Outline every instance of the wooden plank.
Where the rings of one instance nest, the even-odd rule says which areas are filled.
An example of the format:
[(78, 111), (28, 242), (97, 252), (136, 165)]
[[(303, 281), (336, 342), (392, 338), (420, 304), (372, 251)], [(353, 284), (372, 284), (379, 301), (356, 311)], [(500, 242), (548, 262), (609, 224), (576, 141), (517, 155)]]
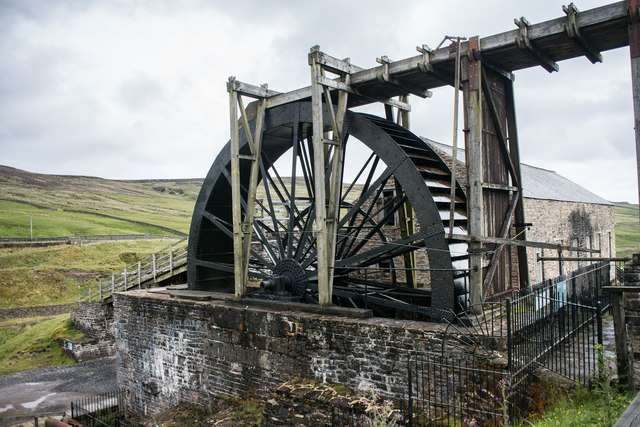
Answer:
[(514, 246), (518, 246), (540, 248), (558, 250), (559, 248), (565, 251), (579, 251), (584, 252), (599, 253), (599, 249), (589, 249), (570, 246), (563, 246), (561, 245), (543, 242), (529, 241), (524, 241), (512, 239), (504, 239), (496, 237), (488, 237), (471, 235), (453, 234), (453, 240), (481, 243), (500, 244), (504, 244)]
[(636, 292), (640, 292), (640, 286), (606, 286), (601, 289), (604, 291), (612, 293), (622, 293), (629, 292), (633, 293)]
[(640, 393), (638, 393), (634, 399), (621, 416), (617, 420), (613, 427), (635, 427), (640, 426)]

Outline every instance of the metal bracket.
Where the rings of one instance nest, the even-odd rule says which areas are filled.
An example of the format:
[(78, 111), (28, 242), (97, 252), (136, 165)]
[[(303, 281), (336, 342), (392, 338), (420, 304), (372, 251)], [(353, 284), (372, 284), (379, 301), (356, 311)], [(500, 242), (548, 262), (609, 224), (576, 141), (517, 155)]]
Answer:
[(596, 49), (581, 35), (576, 19), (577, 15), (579, 12), (574, 3), (570, 3), (569, 6), (563, 6), (562, 9), (567, 16), (566, 30), (569, 37), (583, 52), (586, 57), (593, 63), (602, 62), (602, 54)]
[(520, 20), (514, 19), (514, 24), (519, 27), (519, 32), (515, 39), (517, 44), (520, 49), (527, 50), (532, 56), (536, 58), (541, 66), (550, 73), (559, 70), (558, 64), (546, 55), (535, 46), (529, 38), (528, 31), (530, 24), (525, 17), (521, 17)]

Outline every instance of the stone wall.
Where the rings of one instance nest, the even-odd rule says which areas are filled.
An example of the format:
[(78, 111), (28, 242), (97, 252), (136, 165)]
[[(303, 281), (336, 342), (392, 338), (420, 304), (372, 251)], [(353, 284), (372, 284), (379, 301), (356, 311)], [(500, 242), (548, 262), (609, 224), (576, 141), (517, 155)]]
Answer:
[[(601, 249), (600, 256), (615, 256), (614, 209), (612, 205), (606, 205), (524, 198), (526, 222), (534, 224), (527, 231), (527, 240), (552, 243), (561, 243), (566, 246), (576, 246), (586, 248)], [(559, 275), (559, 262), (548, 261), (543, 264), (537, 261), (537, 255), (558, 257), (557, 251), (548, 249), (527, 248), (528, 261), (531, 284), (541, 281), (544, 269), (544, 278), (551, 278)], [(563, 261), (563, 268), (564, 272), (572, 271), (589, 264), (585, 262), (573, 262)], [(586, 252), (581, 253), (564, 251), (562, 256), (589, 256)]]
[(444, 327), (436, 324), (376, 318), (361, 319), (290, 311), (273, 311), (277, 304), (269, 309), (223, 301), (195, 301), (171, 298), (166, 295), (141, 290), (114, 295), (114, 310), (118, 364), (117, 373), (119, 385), (132, 391), (131, 410), (138, 415), (149, 416), (183, 402), (189, 402), (204, 406), (217, 394), (241, 398), (253, 397), (266, 402), (281, 383), (297, 376), (323, 382), (342, 384), (357, 391), (374, 388), (390, 398), (401, 399), (406, 387), (406, 361), (408, 350), (424, 352), (439, 345), (437, 339)]
[(70, 319), (76, 328), (80, 330), (91, 338), (86, 340), (66, 340), (60, 344), (65, 351), (75, 359), (79, 361), (83, 361), (115, 355), (115, 346), (113, 307), (112, 302), (99, 301), (79, 303), (71, 313)]

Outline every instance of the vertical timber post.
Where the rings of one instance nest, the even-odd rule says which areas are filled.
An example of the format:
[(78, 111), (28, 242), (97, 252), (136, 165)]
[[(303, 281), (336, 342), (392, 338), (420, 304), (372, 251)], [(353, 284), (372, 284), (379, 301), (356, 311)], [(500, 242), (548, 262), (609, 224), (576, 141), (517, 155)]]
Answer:
[(640, 0), (628, 0), (629, 26), (629, 39), (630, 55), (632, 78), (633, 102), (634, 108), (634, 121), (636, 150), (639, 199), (640, 201), (640, 21), (640, 14), (638, 8), (640, 5)]
[[(479, 41), (477, 36), (470, 38), (468, 45), (468, 81), (465, 85), (465, 114), (467, 131), (467, 164), (469, 179), (468, 202), (469, 235), (474, 236), (483, 236), (483, 192), (482, 183), (483, 177), (482, 154), (482, 133), (483, 125), (482, 121), (481, 66), (481, 61), (474, 58), (470, 53), (479, 47)], [(479, 307), (482, 301), (483, 267), (483, 257), (480, 242), (470, 242), (469, 247), (472, 251), (470, 255), (470, 267), (469, 292), (472, 306)]]
[(231, 175), (232, 209), (233, 242), (234, 250), (234, 270), (235, 298), (242, 298), (246, 292), (246, 288), (243, 279), (242, 267), (244, 263), (241, 250), (243, 237), (241, 226), (241, 196), (239, 162), (239, 130), (237, 104), (239, 96), (233, 85), (236, 79), (230, 76), (228, 84), (230, 117), (230, 153)]
[(322, 67), (318, 64), (319, 46), (313, 46), (309, 55), (309, 64), (311, 68), (312, 108), (312, 142), (314, 157), (313, 171), (314, 175), (315, 211), (315, 225), (317, 252), (317, 270), (318, 278), (319, 306), (330, 306), (332, 301), (331, 288), (331, 276), (328, 257), (329, 253), (328, 234), (326, 228), (326, 197), (325, 174), (325, 160), (323, 138), (323, 124), (322, 91), (319, 81), (322, 74)]

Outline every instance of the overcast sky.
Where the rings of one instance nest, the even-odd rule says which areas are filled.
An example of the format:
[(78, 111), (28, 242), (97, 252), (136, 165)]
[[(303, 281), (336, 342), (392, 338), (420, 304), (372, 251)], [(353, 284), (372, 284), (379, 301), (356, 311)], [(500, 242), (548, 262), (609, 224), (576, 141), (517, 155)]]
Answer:
[[(387, 54), (392, 61), (416, 55), (415, 46), (425, 43), (435, 48), (445, 35), (486, 36), (515, 28), (512, 19), (524, 16), (533, 23), (563, 16), (561, 0), (473, 0), (333, 1), (313, 2), (276, 0), (226, 1), (113, 0), (109, 1), (59, 0), (0, 0), (0, 164), (41, 173), (88, 175), (116, 179), (203, 177), (229, 136), (227, 78), (232, 75), (245, 82), (255, 84), (268, 83), (272, 90), (287, 91), (310, 85), (307, 55), (313, 44), (334, 57), (350, 57), (353, 63), (362, 67), (376, 66), (375, 58)], [(516, 98), (522, 162), (555, 171), (609, 200), (637, 202), (638, 196), (628, 47), (604, 53), (604, 63), (593, 65), (585, 58), (560, 62), (560, 73), (548, 74), (542, 67), (516, 72)], [(451, 142), (453, 88), (441, 88), (429, 100), (412, 99), (412, 131), (445, 144)], [(582, 11), (608, 3), (602, 0), (577, 0), (576, 6)]]

